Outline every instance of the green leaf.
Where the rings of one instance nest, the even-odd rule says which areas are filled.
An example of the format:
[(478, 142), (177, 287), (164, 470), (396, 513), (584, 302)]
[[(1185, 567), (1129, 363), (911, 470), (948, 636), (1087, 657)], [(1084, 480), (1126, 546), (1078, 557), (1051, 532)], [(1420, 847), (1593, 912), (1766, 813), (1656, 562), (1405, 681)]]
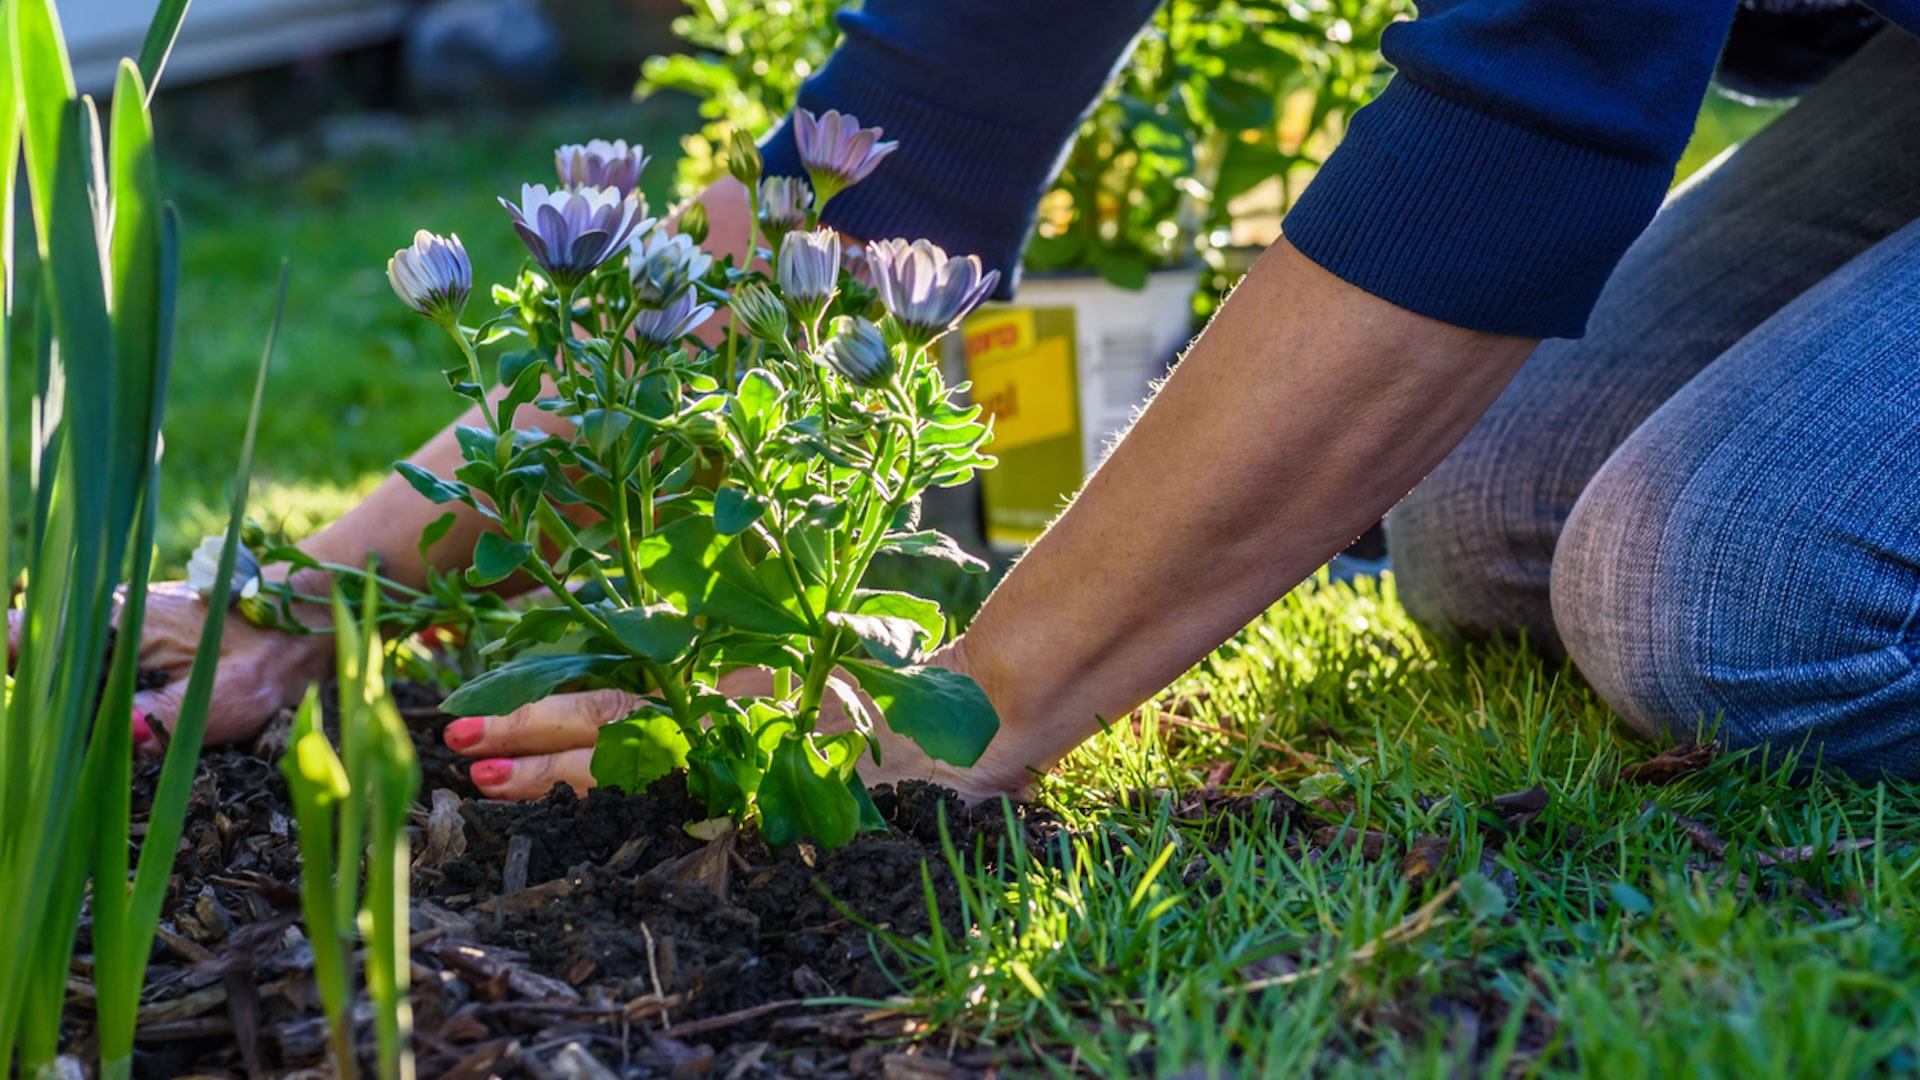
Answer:
[(955, 565), (970, 573), (984, 573), (990, 568), (988, 563), (966, 551), (952, 537), (936, 530), (925, 530), (917, 532), (894, 534), (885, 538), (879, 548), (879, 553), (938, 559)]
[(139, 68), (149, 95), (156, 89), (189, 5), (189, 0), (161, 0), (147, 31), (140, 53)]
[(709, 519), (694, 517), (680, 520), (644, 538), (638, 546), (638, 558), (645, 578), (678, 608), (692, 614), (719, 618), (736, 629), (775, 634), (806, 633), (812, 630), (782, 569), (771, 560), (756, 566), (749, 563), (736, 538), (718, 535)]
[(590, 768), (594, 781), (604, 787), (616, 787), (633, 794), (643, 793), (652, 782), (688, 765), (689, 740), (672, 717), (648, 709), (628, 718), (599, 728)]
[(920, 661), (925, 653), (938, 646), (945, 632), (946, 622), (938, 603), (902, 592), (860, 590), (856, 593), (851, 612), (832, 612), (826, 617), (829, 623), (849, 630), (860, 638), (874, 658), (892, 667), (899, 668)]
[(757, 445), (763, 441), (766, 433), (779, 425), (778, 402), (784, 391), (784, 386), (775, 375), (761, 368), (754, 368), (743, 377), (735, 396), (734, 415), (747, 439), (748, 445)]
[(860, 824), (860, 808), (840, 770), (805, 737), (789, 732), (773, 749), (771, 761), (761, 781), (756, 800), (762, 816), (762, 836), (771, 847), (783, 848), (807, 837), (826, 848), (839, 847), (852, 840)]
[(731, 536), (745, 532), (767, 511), (768, 503), (760, 497), (737, 488), (724, 487), (715, 493), (714, 506), (714, 528), (720, 535)]
[(866, 785), (855, 774), (847, 776), (846, 783), (855, 800), (858, 817), (858, 828), (859, 832), (882, 833), (888, 832), (888, 824), (876, 806)]
[(670, 663), (678, 659), (698, 635), (699, 627), (695, 619), (665, 603), (642, 608), (622, 609), (608, 616), (606, 620), (621, 644), (653, 660), (663, 663)]
[(850, 659), (844, 665), (881, 710), (891, 729), (912, 739), (934, 758), (964, 767), (976, 763), (999, 728), (999, 719), (983, 690), (968, 676), (936, 667), (892, 669)]
[(416, 491), (436, 504), (444, 504), (457, 501), (464, 502), (471, 501), (466, 486), (443, 480), (425, 469), (408, 461), (396, 462), (395, 469)]
[(516, 647), (531, 644), (552, 644), (559, 641), (575, 626), (579, 624), (579, 617), (569, 608), (539, 608), (524, 613), (499, 643), (499, 647)]
[[(1609, 894), (1615, 907), (1633, 915), (1646, 915), (1651, 913), (1653, 909), (1652, 901), (1640, 890), (1623, 882), (1615, 882), (1608, 885)], [(1504, 913), (1506, 900), (1502, 894), (1500, 911), (1495, 914)], [(1462, 881), (1464, 896), (1466, 881), (1464, 877)], [(1480, 914), (1476, 907), (1475, 914)]]
[(530, 543), (514, 541), (499, 533), (487, 532), (481, 535), (476, 543), (472, 565), (466, 576), (469, 583), (478, 587), (497, 583), (519, 572), (534, 549)]
[(524, 656), (467, 682), (446, 699), (441, 708), (448, 714), (458, 716), (501, 716), (547, 696), (563, 684), (590, 677), (606, 677), (631, 659), (625, 656), (589, 654)]
[[(447, 536), (457, 521), (457, 515), (451, 511), (438, 517), (423, 530), (417, 548), (423, 565), (432, 566), (433, 562), (429, 555), (431, 549)], [(296, 549), (289, 549), (294, 553), (303, 554)]]

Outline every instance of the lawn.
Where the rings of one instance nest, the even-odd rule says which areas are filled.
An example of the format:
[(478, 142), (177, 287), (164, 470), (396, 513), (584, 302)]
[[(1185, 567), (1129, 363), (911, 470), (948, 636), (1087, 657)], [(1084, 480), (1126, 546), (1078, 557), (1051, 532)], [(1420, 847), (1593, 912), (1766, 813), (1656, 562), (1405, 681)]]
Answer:
[[(1040, 803), (1059, 825), (1034, 851), (953, 852), (967, 932), (891, 940), (890, 965), (932, 1039), (959, 1052), (989, 1051), (1010, 1070), (1155, 1075), (1349, 1075), (1852, 1076), (1920, 1071), (1920, 788), (1823, 777), (1792, 783), (1793, 762), (1732, 756), (1690, 761), (1664, 786), (1630, 770), (1660, 750), (1635, 740), (1578, 680), (1512, 648), (1462, 650), (1424, 637), (1397, 606), (1391, 579), (1306, 584), (1150, 705), (1077, 753), (1043, 787)], [(292, 293), (261, 446), (255, 516), (295, 537), (323, 524), (450, 418), (444, 341), (389, 293), (383, 263), (420, 226), (460, 232), (484, 281), (508, 275), (521, 257), (494, 196), (550, 175), (550, 146), (601, 135), (657, 144), (666, 159), (685, 112), (622, 105), (418, 123), (407, 148), (251, 177), (173, 176), (187, 236), (179, 357), (167, 427), (169, 498), (163, 556), (174, 564), (214, 522), (233, 458), (242, 387), (265, 330), (280, 256), (292, 256)]]

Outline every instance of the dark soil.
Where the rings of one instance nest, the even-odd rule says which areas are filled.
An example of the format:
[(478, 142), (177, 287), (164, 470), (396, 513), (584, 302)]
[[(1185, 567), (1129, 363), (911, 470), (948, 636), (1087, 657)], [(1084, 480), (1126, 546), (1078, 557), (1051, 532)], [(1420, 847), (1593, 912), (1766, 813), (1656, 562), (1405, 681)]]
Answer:
[[(1010, 820), (1001, 808), (966, 809), (944, 789), (912, 784), (872, 792), (891, 829), (827, 854), (804, 845), (775, 853), (750, 834), (697, 840), (683, 826), (701, 816), (676, 777), (640, 796), (598, 790), (582, 800), (563, 787), (532, 805), (482, 800), (466, 778), (464, 763), (438, 740), (446, 721), (423, 690), (399, 688), (425, 774), (414, 845), (413, 996), (419, 1076), (579, 1077), (968, 1076), (1015, 1063), (941, 1055), (942, 1047), (916, 1044), (914, 1017), (884, 1004), (896, 992), (885, 935), (922, 935), (930, 929), (927, 882), (949, 931), (957, 931), (957, 893), (942, 853), (942, 820), (958, 851), (993, 856), (1011, 839), (1042, 852), (1058, 826), (1041, 811), (1019, 808)], [(284, 1076), (324, 1070), (325, 1029), (299, 914), (297, 842), (278, 761), (289, 719), (284, 716), (251, 747), (209, 750), (196, 785), (144, 1000), (134, 1072), (140, 1076)], [(83, 924), (74, 990), (89, 998), (88, 928)], [(91, 1026), (80, 1024), (68, 1044), (87, 1058)], [(371, 1048), (370, 1017), (362, 1006), (357, 1043)], [(137, 782), (148, 795), (159, 766), (148, 765)]]

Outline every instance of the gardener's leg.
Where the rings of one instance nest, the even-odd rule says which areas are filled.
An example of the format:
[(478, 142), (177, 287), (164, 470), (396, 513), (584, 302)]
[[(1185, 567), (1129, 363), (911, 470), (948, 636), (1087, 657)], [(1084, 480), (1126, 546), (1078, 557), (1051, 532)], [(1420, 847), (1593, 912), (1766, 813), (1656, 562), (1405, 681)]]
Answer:
[(1552, 574), (1553, 609), (1570, 656), (1609, 703), (1641, 731), (1689, 736), (1721, 715), (1720, 738), (1730, 746), (1811, 744), (1828, 762), (1857, 774), (1912, 775), (1920, 763), (1920, 415), (1920, 221), (1884, 241), (1766, 321), (1665, 404), (1610, 457), (1576, 505), (1560, 543)]
[(1717, 170), (1675, 199), (1628, 254), (1603, 293), (1585, 339), (1544, 343), (1469, 437), (1388, 519), (1389, 546), (1403, 602), (1421, 623), (1480, 636), (1523, 632), (1550, 654), (1559, 650), (1547, 591), (1553, 553), (1568, 513), (1602, 463), (1652, 412), (1754, 326), (1867, 248), (1920, 215), (1920, 42), (1894, 31), (1883, 35)]

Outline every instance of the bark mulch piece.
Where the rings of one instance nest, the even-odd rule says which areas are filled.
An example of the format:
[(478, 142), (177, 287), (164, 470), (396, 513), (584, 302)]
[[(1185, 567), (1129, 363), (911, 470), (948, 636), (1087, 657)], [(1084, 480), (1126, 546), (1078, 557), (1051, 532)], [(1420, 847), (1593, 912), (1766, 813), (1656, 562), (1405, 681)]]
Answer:
[[(887, 1007), (849, 1007), (845, 998), (883, 1000), (897, 993), (875, 932), (913, 936), (930, 930), (922, 873), (930, 874), (940, 913), (957, 932), (958, 897), (942, 852), (942, 827), (961, 856), (994, 858), (1010, 840), (1041, 851), (1059, 826), (1035, 807), (963, 807), (951, 793), (922, 783), (873, 790), (890, 830), (826, 854), (803, 844), (778, 853), (747, 833), (698, 841), (682, 825), (702, 817), (678, 777), (661, 781), (641, 796), (598, 790), (581, 799), (562, 786), (538, 803), (482, 800), (466, 778), (464, 762), (439, 742), (444, 723), (428, 690), (394, 689), (415, 736), (426, 778), (415, 818), (412, 938), (415, 1049), (421, 1077), (674, 1078), (980, 1076), (996, 1064), (915, 1042), (916, 1018)], [(299, 916), (297, 839), (278, 759), (287, 735), (285, 716), (249, 747), (209, 749), (196, 782), (145, 994), (134, 1072), (145, 1077), (325, 1075), (326, 1029), (312, 977), (312, 957)], [(90, 926), (82, 924), (67, 1046), (91, 1044)], [(136, 840), (159, 767), (149, 763), (136, 779)], [(372, 1048), (371, 1013), (362, 997), (356, 1016), (359, 1046)]]

